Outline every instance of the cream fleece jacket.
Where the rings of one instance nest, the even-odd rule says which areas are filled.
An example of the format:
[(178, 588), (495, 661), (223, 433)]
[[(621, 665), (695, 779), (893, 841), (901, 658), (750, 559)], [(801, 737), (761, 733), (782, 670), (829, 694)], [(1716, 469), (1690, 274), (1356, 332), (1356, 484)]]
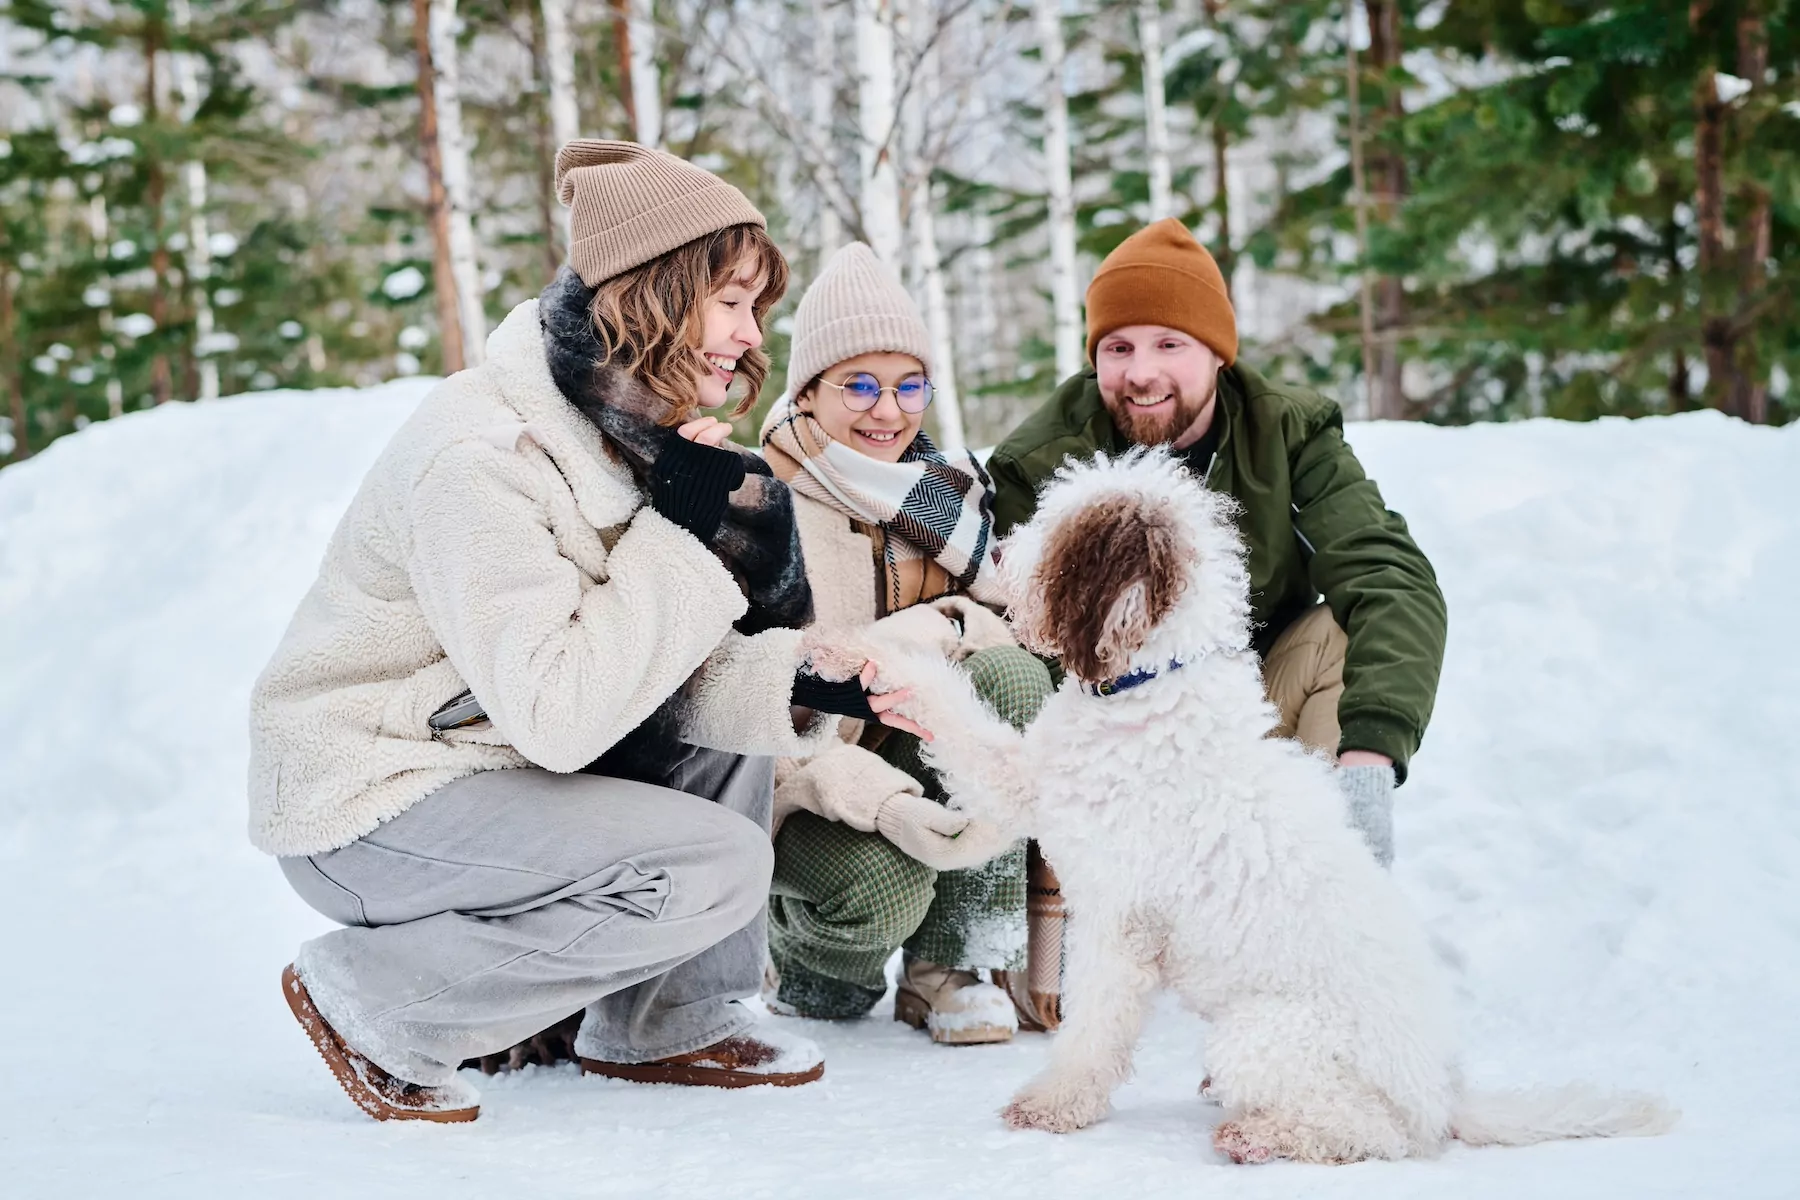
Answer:
[[(741, 754), (809, 755), (836, 742), (837, 718), (819, 717), (803, 737), (792, 730), (789, 702), (802, 634), (781, 629), (746, 638), (730, 628), (747, 605), (731, 575), (706, 546), (647, 507), (628, 469), (607, 451), (596, 428), (565, 400), (548, 373), (534, 300), (516, 307), (489, 339), (485, 364), (449, 378), (430, 392), (373, 465), (328, 545), (321, 571), (252, 692), (248, 834), (258, 848), (277, 855), (311, 855), (348, 845), (450, 781), (479, 771), (533, 765), (560, 772), (578, 771), (681, 690), (685, 740)], [(467, 687), (483, 705), (490, 721), (433, 736), (428, 716)]]

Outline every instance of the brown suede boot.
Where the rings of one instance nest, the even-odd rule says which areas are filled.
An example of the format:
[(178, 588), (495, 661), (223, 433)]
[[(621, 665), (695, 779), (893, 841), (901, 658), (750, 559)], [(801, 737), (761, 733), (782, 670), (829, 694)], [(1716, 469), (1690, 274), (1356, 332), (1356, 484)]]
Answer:
[(951, 969), (907, 954), (903, 957), (903, 967), (895, 998), (895, 1019), (928, 1032), (935, 1043), (955, 1045), (1009, 1042), (1017, 1028), (1016, 1012), (1007, 994), (992, 984), (982, 981), (974, 971)]
[(1018, 1011), (1020, 1028), (1035, 1032), (1056, 1030), (1061, 1022), (1061, 981), (1063, 957), (1063, 936), (1066, 913), (1057, 876), (1035, 841), (1028, 842), (1027, 875), (1028, 967), (1025, 972), (995, 972), (995, 982), (1010, 994)]
[(487, 1075), (494, 1075), (502, 1071), (519, 1070), (528, 1065), (551, 1067), (578, 1059), (573, 1046), (585, 1013), (578, 1011), (504, 1051), (464, 1060), (460, 1065), (464, 1069), (477, 1068)]
[(824, 1071), (823, 1058), (815, 1042), (785, 1030), (764, 1027), (751, 1029), (695, 1051), (643, 1063), (617, 1063), (585, 1058), (579, 1059), (583, 1074), (594, 1074), (638, 1082), (733, 1088), (763, 1085), (781, 1087), (797, 1086), (820, 1079)]
[(436, 1087), (410, 1083), (390, 1074), (348, 1046), (318, 1011), (291, 964), (282, 973), (283, 994), (293, 1014), (351, 1101), (376, 1120), (417, 1120), (444, 1123), (473, 1122), (479, 1115), (478, 1093), (460, 1081)]

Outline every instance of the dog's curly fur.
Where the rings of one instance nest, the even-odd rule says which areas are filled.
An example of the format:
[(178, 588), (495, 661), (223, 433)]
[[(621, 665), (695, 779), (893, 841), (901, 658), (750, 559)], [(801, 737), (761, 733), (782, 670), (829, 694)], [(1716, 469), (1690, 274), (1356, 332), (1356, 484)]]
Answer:
[[(1166, 985), (1209, 1022), (1210, 1092), (1225, 1108), (1214, 1146), (1239, 1163), (1282, 1157), (1326, 1163), (1435, 1154), (1447, 1140), (1517, 1144), (1546, 1138), (1659, 1132), (1673, 1116), (1658, 1100), (1575, 1087), (1498, 1096), (1466, 1093), (1456, 1077), (1448, 986), (1404, 897), (1350, 826), (1330, 764), (1291, 741), (1267, 737), (1276, 724), (1250, 643), (1247, 569), (1230, 502), (1206, 491), (1163, 451), (1064, 469), (1042, 495), (1036, 517), (1010, 539), (1002, 558), (1016, 630), (1031, 648), (1059, 654), (1072, 675), (1022, 736), (986, 710), (963, 679), (940, 663), (867, 650), (882, 666), (882, 685), (914, 689), (905, 711), (937, 734), (925, 755), (943, 776), (954, 806), (1038, 840), (1059, 873), (1071, 910), (1067, 1016), (1048, 1065), (1003, 1111), (1010, 1126), (1068, 1132), (1100, 1119), (1129, 1070), (1152, 990)], [(1164, 672), (1141, 687), (1097, 697), (1080, 685), (1138, 668)]]

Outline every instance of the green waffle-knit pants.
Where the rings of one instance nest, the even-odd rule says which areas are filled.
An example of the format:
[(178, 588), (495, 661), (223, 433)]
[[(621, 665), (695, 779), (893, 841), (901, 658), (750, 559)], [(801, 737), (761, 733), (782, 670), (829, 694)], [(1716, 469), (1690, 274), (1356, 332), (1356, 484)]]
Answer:
[[(786, 818), (775, 840), (775, 866), (769, 906), (769, 949), (782, 981), (776, 998), (810, 1018), (846, 1018), (864, 1015), (885, 993), (885, 964), (896, 948), (951, 968), (1023, 968), (1026, 934), (1025, 852), (1022, 842), (978, 868), (940, 872), (912, 858), (877, 833), (862, 832), (802, 810)], [(1034, 719), (1053, 686), (1045, 664), (1021, 648), (1008, 646), (978, 652), (963, 663), (979, 696), (1000, 716), (1021, 730)], [(926, 797), (942, 802), (946, 798), (937, 776), (923, 764), (917, 737), (891, 731), (876, 753), (920, 781)]]

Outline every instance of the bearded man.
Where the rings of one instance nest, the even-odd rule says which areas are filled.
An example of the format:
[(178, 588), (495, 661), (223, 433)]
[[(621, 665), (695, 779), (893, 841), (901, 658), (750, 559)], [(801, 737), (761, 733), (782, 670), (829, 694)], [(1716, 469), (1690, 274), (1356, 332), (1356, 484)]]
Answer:
[(1065, 382), (994, 451), (988, 466), (995, 483), (995, 525), (1001, 534), (1033, 515), (1038, 490), (1066, 459), (1124, 452), (1134, 445), (1168, 445), (1209, 488), (1234, 497), (1249, 555), (1253, 615), (1268, 697), (1281, 714), (1279, 732), (1336, 758), (1352, 818), (1384, 865), (1392, 858), (1392, 789), (1403, 781), (1433, 709), (1446, 638), (1447, 609), (1430, 564), (1345, 443), (1340, 407), (1313, 391), (1273, 381), (1237, 360), (1236, 317), (1222, 276), (1212, 257), (1177, 220), (1153, 223), (1123, 242), (1100, 266), (1086, 295), (1090, 368)]

